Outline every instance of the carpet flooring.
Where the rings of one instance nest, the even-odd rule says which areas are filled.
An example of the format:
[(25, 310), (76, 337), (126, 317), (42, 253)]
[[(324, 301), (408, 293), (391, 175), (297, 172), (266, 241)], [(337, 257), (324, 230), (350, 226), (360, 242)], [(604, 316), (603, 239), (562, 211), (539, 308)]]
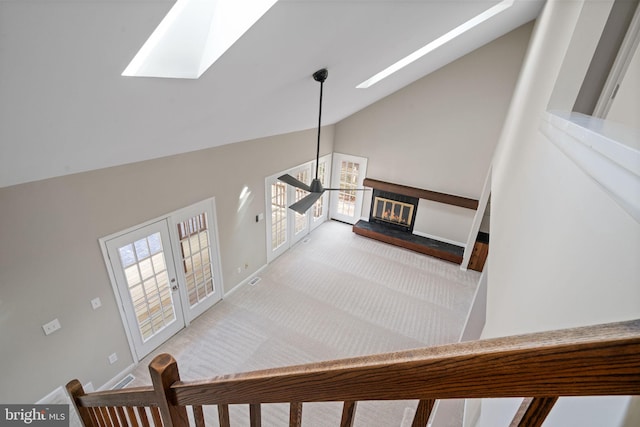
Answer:
[[(480, 276), (476, 271), (461, 271), (458, 265), (375, 241), (352, 233), (349, 225), (329, 220), (262, 270), (259, 276), (261, 280), (253, 286), (245, 285), (231, 293), (139, 363), (132, 373), (136, 378), (129, 386), (150, 384), (147, 365), (156, 354), (169, 353), (176, 357), (182, 380), (199, 380), (221, 375), (312, 362), (430, 346), (458, 341)], [(399, 402), (364, 402), (358, 405), (354, 426), (381, 427), (410, 425), (417, 401)], [(342, 407), (337, 403), (304, 404), (303, 411), (303, 427), (338, 426)], [(286, 426), (288, 422), (288, 405), (262, 405), (263, 426)], [(231, 425), (248, 425), (248, 407), (231, 406)], [(216, 408), (205, 408), (207, 425), (218, 426)]]

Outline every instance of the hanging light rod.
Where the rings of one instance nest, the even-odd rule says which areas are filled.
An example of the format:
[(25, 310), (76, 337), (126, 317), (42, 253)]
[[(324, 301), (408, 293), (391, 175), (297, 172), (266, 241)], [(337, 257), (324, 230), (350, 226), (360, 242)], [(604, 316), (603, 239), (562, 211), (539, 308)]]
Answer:
[(317, 141), (316, 146), (315, 177), (309, 185), (288, 174), (278, 177), (279, 180), (299, 189), (303, 190), (309, 193), (288, 207), (299, 214), (304, 215), (316, 202), (322, 196), (325, 191), (341, 191), (349, 193), (355, 191), (366, 191), (366, 189), (338, 188), (324, 188), (319, 178), (320, 150), (320, 136), (322, 120), (323, 84), (328, 76), (328, 70), (324, 68), (313, 73), (313, 79), (320, 83), (319, 109), (318, 118)]

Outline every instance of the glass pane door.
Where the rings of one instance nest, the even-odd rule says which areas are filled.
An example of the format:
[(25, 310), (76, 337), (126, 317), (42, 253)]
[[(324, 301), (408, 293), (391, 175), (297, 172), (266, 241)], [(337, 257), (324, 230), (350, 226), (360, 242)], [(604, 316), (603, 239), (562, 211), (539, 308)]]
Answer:
[[(318, 226), (328, 218), (329, 192), (325, 192), (316, 202), (311, 209), (311, 225), (310, 223), (311, 230)], [(320, 158), (318, 170), (318, 177), (325, 188), (329, 187), (330, 165), (330, 155)]]
[(355, 191), (362, 188), (362, 184), (365, 177), (367, 160), (364, 158), (342, 154), (334, 153), (334, 168), (332, 176), (332, 187), (341, 189), (338, 191), (332, 191), (331, 208), (331, 217), (348, 223), (353, 224), (358, 221), (361, 215), (362, 202), (363, 198), (363, 191)]
[[(293, 223), (291, 226), (293, 233), (291, 237), (291, 245), (297, 242), (309, 232), (309, 212), (313, 210), (311, 208), (306, 214), (300, 214), (291, 210), (291, 216)], [(310, 166), (309, 165), (299, 168), (293, 172), (293, 176), (300, 181), (308, 185), (311, 183), (311, 173)], [(307, 191), (297, 188), (293, 186), (289, 186), (290, 195), (293, 203), (297, 202), (309, 194)]]
[(218, 242), (215, 224), (215, 206), (213, 198), (180, 210), (171, 216), (177, 244), (175, 265), (179, 267), (178, 275), (185, 285), (182, 293), (187, 321), (191, 321), (222, 298), (222, 291), (218, 250)]
[(185, 326), (181, 306), (179, 288), (176, 278), (167, 223), (163, 220), (127, 233), (106, 242), (108, 253), (130, 332), (138, 358), (142, 358)]

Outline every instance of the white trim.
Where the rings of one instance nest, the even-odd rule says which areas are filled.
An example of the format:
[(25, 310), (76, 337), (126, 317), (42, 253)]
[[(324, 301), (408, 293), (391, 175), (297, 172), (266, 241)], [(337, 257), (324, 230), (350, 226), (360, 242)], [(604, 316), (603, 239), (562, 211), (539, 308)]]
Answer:
[(269, 264), (265, 264), (259, 268), (251, 275), (240, 282), (235, 286), (231, 289), (229, 291), (225, 292), (223, 298), (229, 297), (230, 296), (234, 293), (241, 289), (242, 287), (246, 285), (256, 276), (260, 274), (268, 265)]
[(545, 112), (540, 127), (542, 133), (588, 175), (598, 183), (614, 200), (638, 222), (640, 222), (640, 156), (640, 151), (623, 142), (628, 141), (636, 141), (640, 139), (638, 131), (600, 119), (576, 113)]

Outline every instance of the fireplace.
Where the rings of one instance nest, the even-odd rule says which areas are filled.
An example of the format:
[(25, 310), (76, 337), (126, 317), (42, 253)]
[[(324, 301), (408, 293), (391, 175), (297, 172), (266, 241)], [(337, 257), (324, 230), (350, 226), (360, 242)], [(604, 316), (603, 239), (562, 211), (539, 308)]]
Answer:
[(419, 199), (419, 198), (373, 189), (372, 200), (369, 221), (407, 232), (412, 232)]

